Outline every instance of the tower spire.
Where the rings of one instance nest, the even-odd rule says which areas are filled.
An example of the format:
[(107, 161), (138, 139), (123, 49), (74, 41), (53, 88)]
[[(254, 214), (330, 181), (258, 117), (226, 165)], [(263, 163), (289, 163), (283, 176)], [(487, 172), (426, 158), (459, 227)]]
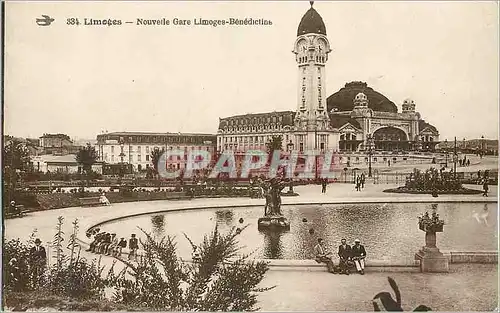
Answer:
[(311, 6), (312, 7), (313, 7), (314, 1), (309, 1)]

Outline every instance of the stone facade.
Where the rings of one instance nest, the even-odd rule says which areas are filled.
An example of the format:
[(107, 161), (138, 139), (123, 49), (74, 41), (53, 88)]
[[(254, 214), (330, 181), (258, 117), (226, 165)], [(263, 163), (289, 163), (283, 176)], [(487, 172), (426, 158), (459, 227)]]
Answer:
[(186, 165), (187, 153), (193, 150), (201, 150), (208, 151), (212, 157), (215, 155), (216, 136), (211, 134), (171, 133), (124, 132), (114, 132), (112, 133), (101, 134), (97, 136), (97, 149), (99, 156), (99, 160), (109, 164), (127, 163), (132, 165), (134, 171), (142, 171), (153, 166), (151, 158), (151, 153), (155, 148), (167, 150), (183, 150), (186, 152), (184, 156), (173, 156), (168, 161), (168, 166), (173, 170), (184, 169)]

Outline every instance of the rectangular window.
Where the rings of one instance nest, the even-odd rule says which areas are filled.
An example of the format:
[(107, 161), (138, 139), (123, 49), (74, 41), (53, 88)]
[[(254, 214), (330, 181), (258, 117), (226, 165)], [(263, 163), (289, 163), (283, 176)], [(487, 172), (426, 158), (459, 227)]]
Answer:
[(146, 156), (146, 161), (149, 161), (149, 157), (151, 156), (147, 155)]
[(114, 162), (114, 155), (112, 155), (111, 158), (111, 162)]
[(141, 154), (138, 154), (137, 157), (137, 161), (140, 162), (142, 161), (141, 156)]
[(149, 148), (151, 147), (147, 146), (146, 147), (146, 153), (149, 153), (150, 148), (149, 150)]
[(141, 146), (137, 146), (137, 152), (140, 153), (141, 153)]
[(114, 146), (111, 146), (111, 153), (114, 153)]

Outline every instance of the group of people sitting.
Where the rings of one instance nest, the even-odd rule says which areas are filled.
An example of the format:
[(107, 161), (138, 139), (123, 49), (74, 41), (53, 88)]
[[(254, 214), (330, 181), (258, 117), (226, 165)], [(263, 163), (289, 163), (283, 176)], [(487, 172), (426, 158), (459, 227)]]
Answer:
[[(118, 238), (115, 233), (101, 232), (99, 228), (97, 228), (86, 233), (88, 238), (93, 236), (93, 240), (90, 245), (89, 249), (85, 251), (89, 252), (107, 255), (115, 257), (121, 257), (123, 248), (127, 248), (127, 242), (124, 237)], [(136, 260), (137, 256), (138, 245), (138, 241), (135, 234), (132, 234), (129, 240), (129, 260)]]
[(333, 258), (333, 254), (328, 251), (322, 238), (318, 238), (318, 244), (314, 248), (316, 262), (326, 264), (329, 272), (336, 274), (336, 273), (350, 275), (350, 269), (355, 266), (358, 273), (364, 276), (364, 272), (366, 253), (364, 246), (360, 244), (360, 240), (356, 239), (352, 247), (346, 243), (346, 239), (342, 239), (338, 249), (339, 262), (336, 266)]

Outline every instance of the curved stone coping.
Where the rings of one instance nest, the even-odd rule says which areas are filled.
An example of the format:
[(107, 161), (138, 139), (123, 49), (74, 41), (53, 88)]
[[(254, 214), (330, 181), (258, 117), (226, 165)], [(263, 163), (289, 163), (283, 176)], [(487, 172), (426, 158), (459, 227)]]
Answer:
[(450, 263), (480, 263), (485, 264), (494, 263), (498, 263), (498, 251), (492, 250), (485, 250), (481, 251), (441, 251), (448, 259)]

